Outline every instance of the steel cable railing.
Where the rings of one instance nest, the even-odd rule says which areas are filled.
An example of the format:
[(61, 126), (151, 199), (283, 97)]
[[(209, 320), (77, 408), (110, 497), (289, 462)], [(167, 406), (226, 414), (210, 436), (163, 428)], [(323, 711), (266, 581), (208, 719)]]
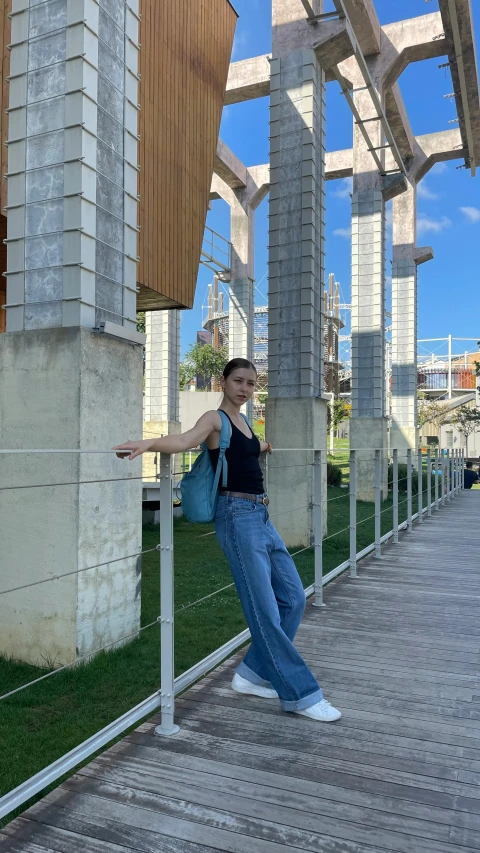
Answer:
[[(313, 462), (267, 466), (274, 476), (277, 470), (308, 469), (312, 492), (312, 501), (272, 513), (273, 521), (301, 511), (310, 513), (314, 542), (293, 551), (292, 558), (310, 551), (314, 552), (315, 583), (305, 591), (314, 595), (314, 604), (323, 606), (323, 586), (349, 568), (351, 577), (357, 577), (357, 562), (373, 550), (378, 557), (382, 544), (393, 536), (394, 541), (398, 541), (398, 531), (406, 526), (412, 530), (413, 520), (453, 497), (462, 488), (460, 475), (463, 459), (461, 454), (448, 455), (439, 478), (439, 454), (435, 454), (435, 496), (432, 504), (432, 483), (427, 477), (427, 488), (419, 487), (418, 492), (421, 503), (416, 517), (412, 512), (412, 452), (407, 450), (407, 477), (398, 479), (398, 451), (393, 450), (393, 482), (388, 492), (392, 492), (393, 504), (382, 508), (383, 494), (382, 453), (375, 449), (375, 513), (363, 518), (357, 518), (358, 504), (356, 491), (357, 451), (349, 452), (349, 485), (345, 494), (329, 497), (325, 492), (325, 469), (328, 463), (328, 452), (304, 448), (282, 448), (273, 453), (311, 452)], [(160, 551), (160, 615), (155, 620), (103, 646), (98, 652), (103, 652), (122, 645), (160, 623), (161, 687), (153, 695), (59, 760), (0, 800), (0, 818), (90, 755), (111, 739), (160, 706), (162, 710), (162, 722), (158, 732), (166, 736), (176, 730), (174, 719), (174, 696), (231, 653), (249, 638), (248, 631), (244, 631), (198, 663), (180, 677), (175, 678), (173, 664), (174, 618), (234, 588), (233, 582), (174, 609), (173, 601), (173, 480), (183, 473), (176, 470), (169, 456), (160, 455), (160, 472), (153, 477), (128, 477), (78, 481), (74, 483), (50, 483), (43, 487), (122, 482), (154, 479), (160, 490), (160, 544), (154, 547), (71, 571), (1, 590), (1, 596), (111, 565), (127, 559), (133, 559)], [(323, 544), (349, 533), (349, 560), (323, 575)], [(349, 499), (349, 525), (325, 536), (323, 528), (324, 513), (331, 503), (333, 512), (341, 499)], [(52, 677), (92, 658), (92, 652), (0, 695), (0, 700), (6, 700)], [(375, 541), (357, 554), (357, 529), (375, 519)], [(381, 536), (381, 517), (393, 512), (393, 529)], [(399, 502), (399, 484), (407, 481), (407, 497)], [(398, 510), (407, 503), (407, 518), (399, 524)], [(194, 536), (198, 540), (215, 535), (215, 530)], [(422, 476), (424, 459), (421, 455), (418, 476)], [(430, 473), (431, 459), (427, 453), (427, 473)], [(427, 506), (423, 508), (423, 496), (427, 494)], [(37, 483), (29, 488), (41, 488)]]

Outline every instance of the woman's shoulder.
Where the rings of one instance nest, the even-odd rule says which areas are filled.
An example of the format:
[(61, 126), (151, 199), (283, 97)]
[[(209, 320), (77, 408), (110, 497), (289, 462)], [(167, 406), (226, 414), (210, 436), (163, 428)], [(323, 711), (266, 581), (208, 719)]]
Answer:
[(205, 413), (203, 417), (208, 420), (213, 425), (216, 430), (220, 431), (222, 427), (222, 419), (220, 414), (218, 410), (210, 410)]

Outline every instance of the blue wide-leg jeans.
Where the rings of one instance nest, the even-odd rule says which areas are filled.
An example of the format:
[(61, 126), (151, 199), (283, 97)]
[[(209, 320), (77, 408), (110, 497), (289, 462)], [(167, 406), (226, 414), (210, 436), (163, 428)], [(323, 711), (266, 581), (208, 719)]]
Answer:
[(247, 499), (229, 497), (220, 495), (218, 503), (215, 524), (217, 538), (228, 561), (252, 638), (251, 646), (237, 670), (238, 674), (255, 684), (264, 685), (270, 682), (278, 694), (284, 711), (304, 710), (322, 700), (323, 695), (320, 687), (293, 643), (305, 609), (305, 592), (294, 563), (281, 538), (269, 519), (267, 507)]

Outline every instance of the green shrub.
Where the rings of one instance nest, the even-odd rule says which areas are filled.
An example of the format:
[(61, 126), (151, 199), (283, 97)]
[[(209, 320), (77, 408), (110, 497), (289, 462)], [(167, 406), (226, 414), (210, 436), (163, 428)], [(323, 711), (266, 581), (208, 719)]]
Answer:
[(342, 471), (340, 467), (328, 461), (327, 466), (327, 486), (340, 487), (342, 482)]
[[(398, 463), (398, 488), (400, 493), (407, 493), (407, 463)], [(418, 473), (416, 470), (412, 470), (412, 495), (418, 495)], [(393, 464), (390, 464), (388, 470), (388, 480), (389, 488), (392, 488), (393, 484)], [(422, 490), (426, 491), (428, 483), (428, 475), (426, 471), (423, 471), (422, 478)], [(435, 480), (435, 474), (432, 473), (432, 489), (433, 491)]]

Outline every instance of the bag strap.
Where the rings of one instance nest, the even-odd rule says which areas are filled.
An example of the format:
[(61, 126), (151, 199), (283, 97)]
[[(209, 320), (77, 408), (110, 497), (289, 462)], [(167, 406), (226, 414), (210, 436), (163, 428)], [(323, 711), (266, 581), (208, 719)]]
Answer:
[(212, 499), (214, 499), (219, 488), (220, 476), (222, 473), (222, 488), (226, 488), (228, 481), (228, 464), (226, 458), (226, 451), (229, 447), (231, 438), (231, 425), (227, 416), (221, 410), (217, 410), (222, 420), (222, 427), (220, 435), (219, 450), (219, 455), (212, 493)]

